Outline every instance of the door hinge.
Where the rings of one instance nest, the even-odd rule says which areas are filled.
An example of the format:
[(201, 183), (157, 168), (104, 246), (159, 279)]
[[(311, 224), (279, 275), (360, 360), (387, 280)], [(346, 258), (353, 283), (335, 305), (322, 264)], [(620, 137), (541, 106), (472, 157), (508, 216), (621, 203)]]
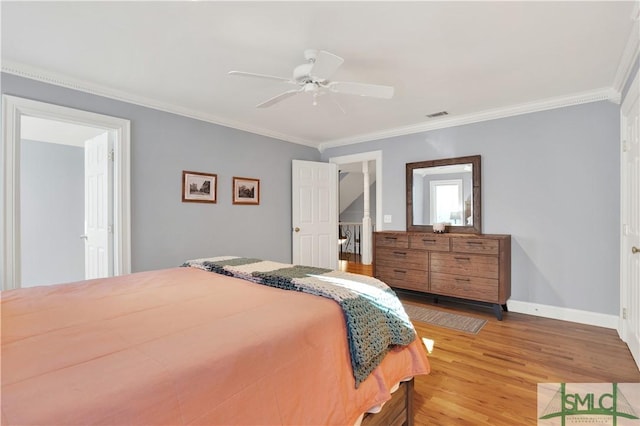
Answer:
[(108, 158), (110, 161), (114, 161), (115, 157), (115, 154), (113, 149), (111, 150), (110, 150), (108, 154)]
[(627, 308), (623, 308), (622, 312), (622, 316), (624, 320), (628, 319), (628, 317)]
[(108, 225), (107, 230), (108, 233), (111, 234), (113, 233), (113, 227), (112, 225)]

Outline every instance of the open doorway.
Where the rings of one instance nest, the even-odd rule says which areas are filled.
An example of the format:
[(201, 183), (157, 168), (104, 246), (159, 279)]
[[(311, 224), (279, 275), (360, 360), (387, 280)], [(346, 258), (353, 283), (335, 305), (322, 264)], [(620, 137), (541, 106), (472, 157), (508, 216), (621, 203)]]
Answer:
[(382, 202), (382, 151), (374, 151), (351, 155), (331, 158), (329, 161), (337, 164), (340, 171), (339, 182), (339, 207), (337, 212), (339, 220), (339, 252), (341, 269), (347, 269), (351, 263), (359, 264), (370, 267), (372, 263), (373, 232), (382, 228), (381, 206)]
[[(96, 164), (111, 166), (106, 158), (101, 162), (97, 161), (95, 147), (108, 138), (109, 131), (104, 129), (30, 116), (25, 116), (21, 118), (20, 133), (20, 211), (21, 287), (48, 285), (109, 276), (113, 274), (112, 265), (113, 259), (111, 235), (93, 235), (97, 223), (108, 220), (112, 215), (113, 204), (112, 191), (103, 191), (102, 187), (113, 187), (112, 176), (104, 180), (95, 172)], [(101, 156), (109, 156), (106, 150)]]
[[(107, 253), (111, 263), (107, 269), (99, 272), (101, 276), (119, 275), (131, 272), (130, 246), (129, 121), (121, 119), (20, 98), (3, 95), (3, 116), (6, 130), (3, 135), (4, 155), (2, 230), (2, 267), (3, 289), (18, 288), (24, 286), (51, 284), (87, 278), (85, 240), (87, 228), (85, 224), (85, 185), (84, 148), (88, 140), (101, 139), (109, 143), (101, 148), (112, 169), (111, 208), (97, 210), (95, 215), (105, 218), (105, 230), (110, 233)], [(78, 126), (94, 129), (75, 152), (70, 145), (56, 144), (42, 141), (46, 137), (29, 132), (36, 124), (47, 120), (68, 129)], [(56, 268), (56, 273), (41, 263), (56, 260), (67, 263), (56, 256), (65, 254), (76, 255), (80, 252), (82, 260), (74, 263), (82, 266), (83, 271), (77, 266), (67, 275), (62, 274), (62, 268)], [(74, 228), (69, 231), (65, 243), (55, 232), (63, 229), (62, 221), (80, 216), (82, 222), (79, 226), (74, 219)], [(64, 167), (74, 168), (67, 174), (58, 172)], [(40, 276), (31, 274), (36, 269), (46, 270)], [(67, 210), (68, 219), (58, 212)], [(78, 196), (78, 188), (82, 188), (82, 196)], [(43, 250), (33, 251), (40, 244)], [(52, 214), (57, 217), (48, 217), (42, 214)], [(76, 209), (79, 203), (83, 209)]]

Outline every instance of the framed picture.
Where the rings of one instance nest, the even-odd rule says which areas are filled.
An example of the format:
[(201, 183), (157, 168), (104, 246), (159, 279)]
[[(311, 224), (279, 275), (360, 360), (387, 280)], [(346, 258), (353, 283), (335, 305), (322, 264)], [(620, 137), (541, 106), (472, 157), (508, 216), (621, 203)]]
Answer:
[(242, 177), (233, 177), (233, 204), (239, 204), (258, 205), (260, 200), (260, 183), (259, 179), (246, 178)]
[(190, 171), (183, 171), (182, 176), (182, 202), (217, 203), (217, 175)]

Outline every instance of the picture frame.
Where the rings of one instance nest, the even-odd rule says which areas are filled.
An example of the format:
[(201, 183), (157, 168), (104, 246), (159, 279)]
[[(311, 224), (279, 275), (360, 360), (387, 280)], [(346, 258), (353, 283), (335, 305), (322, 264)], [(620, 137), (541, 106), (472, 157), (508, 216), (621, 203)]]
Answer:
[(233, 177), (232, 188), (233, 200), (233, 204), (248, 205), (260, 205), (260, 179), (241, 177)]
[(217, 175), (214, 174), (190, 171), (182, 171), (182, 201), (185, 202), (212, 203), (217, 203)]

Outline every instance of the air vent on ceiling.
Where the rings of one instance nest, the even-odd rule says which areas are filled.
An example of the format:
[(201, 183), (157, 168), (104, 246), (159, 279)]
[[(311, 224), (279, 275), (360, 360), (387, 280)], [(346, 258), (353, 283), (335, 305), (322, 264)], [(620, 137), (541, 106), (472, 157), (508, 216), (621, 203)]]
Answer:
[(448, 115), (448, 112), (446, 111), (435, 112), (437, 113), (427, 114), (426, 117), (428, 118), (434, 118)]

